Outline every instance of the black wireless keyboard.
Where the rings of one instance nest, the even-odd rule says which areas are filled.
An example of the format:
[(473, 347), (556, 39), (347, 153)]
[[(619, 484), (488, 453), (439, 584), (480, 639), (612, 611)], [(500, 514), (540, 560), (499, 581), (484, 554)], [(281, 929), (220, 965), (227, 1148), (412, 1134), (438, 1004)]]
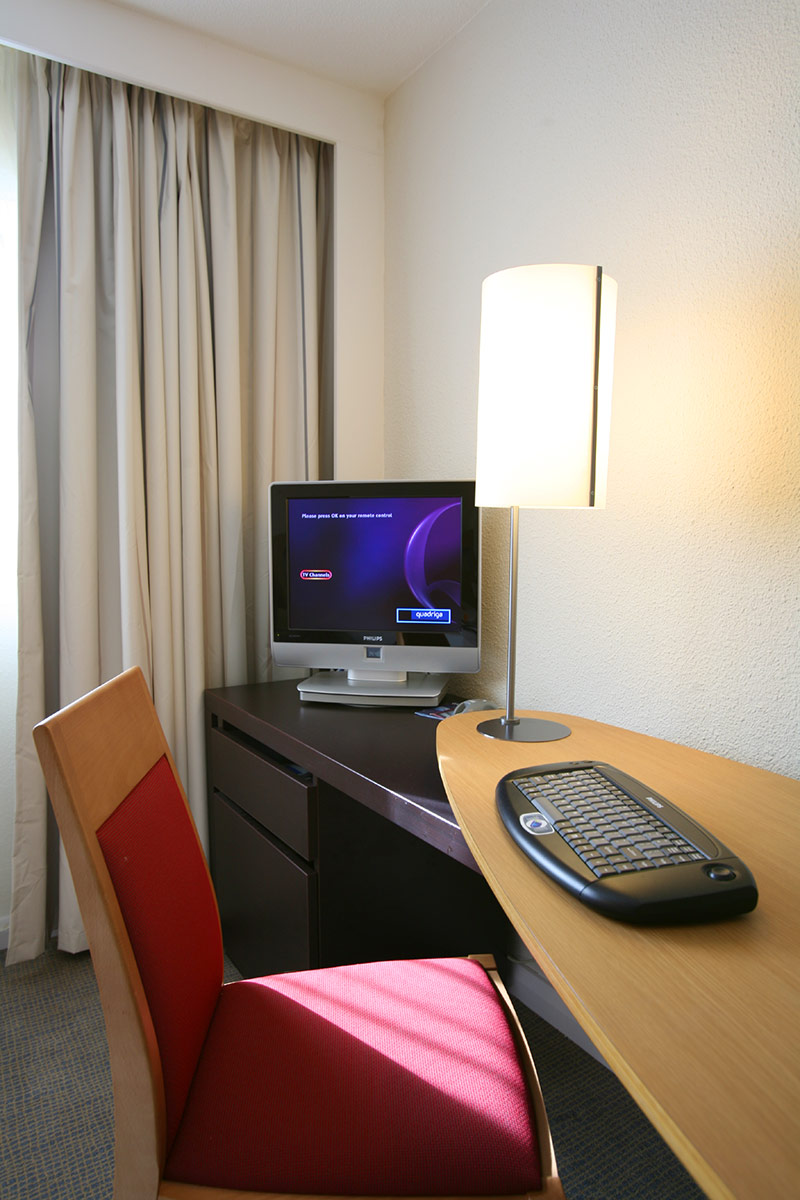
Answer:
[(514, 840), (535, 864), (584, 903), (607, 916), (636, 924), (649, 924), (709, 920), (749, 912), (757, 905), (758, 893), (754, 879), (745, 864), (711, 834), (665, 798), (609, 764), (588, 761), (553, 764), (516, 770), (503, 777), (497, 786), (496, 801), (501, 818)]

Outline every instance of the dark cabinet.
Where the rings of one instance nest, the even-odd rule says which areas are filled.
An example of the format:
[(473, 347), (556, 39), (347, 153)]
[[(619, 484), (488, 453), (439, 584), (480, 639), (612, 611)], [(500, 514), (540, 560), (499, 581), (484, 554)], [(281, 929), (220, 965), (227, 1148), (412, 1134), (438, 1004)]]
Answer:
[(318, 897), (316, 817), (316, 782), (310, 777), (230, 724), (223, 728), (213, 722), (207, 730), (209, 825), (211, 870), (217, 894), (226, 952), (242, 973), (248, 976), (309, 968), (318, 964)]
[(210, 834), (212, 849), (212, 873), (217, 893), (226, 952), (244, 976), (250, 976), (298, 970), (316, 966), (318, 961), (318, 899), (317, 876), (312, 866), (285, 853), (264, 828), (231, 803), (215, 789), (210, 798)]
[(226, 953), (246, 976), (362, 961), (491, 952), (501, 957), (508, 935), (508, 921), (473, 861), (444, 795), (435, 759), (435, 723), (408, 712), (342, 710), (326, 705), (302, 704), (292, 682), (219, 690), (206, 693), (206, 716), (210, 865), (219, 903)]

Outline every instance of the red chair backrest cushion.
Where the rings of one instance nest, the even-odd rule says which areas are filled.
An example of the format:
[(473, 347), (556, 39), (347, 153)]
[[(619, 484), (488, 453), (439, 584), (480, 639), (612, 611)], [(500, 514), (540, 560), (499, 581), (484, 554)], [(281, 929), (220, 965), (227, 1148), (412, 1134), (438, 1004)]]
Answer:
[(98, 830), (98, 837), (123, 916), (144, 987), (160, 1051), (165, 1093), (168, 1149), (178, 1127), (203, 1043), (217, 1002), (223, 978), (223, 949), (216, 901), (190, 815), (167, 758), (161, 758)]

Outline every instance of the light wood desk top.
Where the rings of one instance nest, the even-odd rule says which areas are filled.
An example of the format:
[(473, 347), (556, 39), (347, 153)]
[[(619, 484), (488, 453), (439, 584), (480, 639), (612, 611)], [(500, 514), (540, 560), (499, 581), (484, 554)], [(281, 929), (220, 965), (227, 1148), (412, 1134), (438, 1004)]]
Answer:
[[(563, 741), (522, 745), (489, 739), (475, 732), (485, 713), (470, 713), (440, 722), (436, 746), (446, 792), (476, 861), (534, 958), (625, 1086), (709, 1197), (742, 1200), (787, 1200), (800, 1195), (800, 966), (800, 783), (783, 776), (600, 723), (561, 714), (529, 714), (565, 722), (573, 732)], [(539, 872), (515, 845), (499, 819), (494, 802), (495, 784), (506, 772), (529, 765), (584, 759), (609, 762), (659, 791), (713, 832), (749, 865), (759, 889), (759, 904), (750, 915), (704, 925), (639, 928), (597, 915)]]

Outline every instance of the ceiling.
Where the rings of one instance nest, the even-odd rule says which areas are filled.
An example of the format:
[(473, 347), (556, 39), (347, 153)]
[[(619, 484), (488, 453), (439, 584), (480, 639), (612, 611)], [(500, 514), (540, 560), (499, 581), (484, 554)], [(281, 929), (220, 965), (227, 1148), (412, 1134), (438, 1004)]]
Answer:
[(152, 15), (228, 43), (351, 86), (386, 97), (475, 16), (490, 0), (107, 0), (117, 6)]

